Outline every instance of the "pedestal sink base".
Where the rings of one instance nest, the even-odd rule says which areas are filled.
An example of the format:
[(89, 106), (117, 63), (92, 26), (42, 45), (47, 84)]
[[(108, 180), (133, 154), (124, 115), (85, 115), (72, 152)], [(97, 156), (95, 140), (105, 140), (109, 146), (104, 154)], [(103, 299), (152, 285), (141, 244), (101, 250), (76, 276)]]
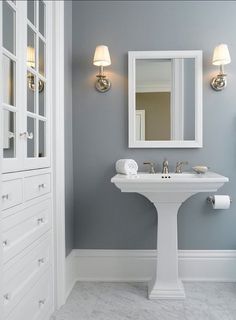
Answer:
[(110, 180), (123, 192), (136, 192), (143, 195), (153, 203), (156, 208), (158, 217), (157, 246), (157, 256), (156, 273), (151, 282), (148, 289), (148, 295), (149, 299), (184, 299), (185, 295), (184, 288), (178, 274), (178, 248), (177, 225), (177, 217), (179, 208), (184, 201), (193, 195), (199, 192), (215, 192), (229, 179), (225, 177), (212, 172), (209, 172), (204, 175), (199, 175), (191, 173), (173, 174), (166, 176), (162, 174), (150, 174), (140, 173), (136, 176), (117, 175)]
[(181, 280), (178, 280), (176, 286), (170, 287), (161, 286), (160, 284), (157, 284), (153, 286), (153, 283), (151, 282), (149, 283), (148, 288), (148, 298), (152, 300), (157, 299), (185, 299), (185, 291)]

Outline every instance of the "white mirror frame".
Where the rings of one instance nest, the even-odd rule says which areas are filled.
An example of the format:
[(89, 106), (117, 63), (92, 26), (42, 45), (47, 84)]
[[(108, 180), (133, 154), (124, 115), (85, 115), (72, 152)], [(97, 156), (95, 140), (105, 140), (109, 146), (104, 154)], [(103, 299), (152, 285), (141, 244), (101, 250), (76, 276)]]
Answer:
[[(202, 146), (202, 85), (202, 51), (198, 50), (190, 51), (192, 50), (185, 50), (183, 51), (129, 51), (128, 54), (129, 94), (129, 131), (129, 137), (128, 142), (129, 148), (201, 148)], [(136, 140), (136, 129), (135, 125), (136, 111), (136, 87), (135, 83), (136, 77), (136, 59), (173, 59), (175, 58), (195, 58), (195, 97), (194, 101), (195, 105), (195, 140), (180, 140), (158, 141), (152, 141)]]

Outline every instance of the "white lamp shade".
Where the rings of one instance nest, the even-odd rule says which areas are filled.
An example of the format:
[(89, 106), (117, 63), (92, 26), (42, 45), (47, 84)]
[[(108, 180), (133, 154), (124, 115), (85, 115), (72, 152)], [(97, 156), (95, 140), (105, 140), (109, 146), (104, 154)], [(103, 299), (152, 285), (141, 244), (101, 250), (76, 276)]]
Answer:
[(228, 46), (225, 44), (221, 44), (216, 47), (215, 46), (213, 57), (212, 64), (215, 65), (225, 65), (230, 63), (231, 62), (231, 58), (229, 53)]
[(111, 64), (111, 61), (109, 52), (108, 47), (103, 45), (99, 45), (98, 47), (97, 45), (95, 52), (93, 62), (94, 65), (99, 66), (107, 66)]
[(32, 68), (35, 68), (35, 49), (32, 47), (27, 47), (27, 65)]

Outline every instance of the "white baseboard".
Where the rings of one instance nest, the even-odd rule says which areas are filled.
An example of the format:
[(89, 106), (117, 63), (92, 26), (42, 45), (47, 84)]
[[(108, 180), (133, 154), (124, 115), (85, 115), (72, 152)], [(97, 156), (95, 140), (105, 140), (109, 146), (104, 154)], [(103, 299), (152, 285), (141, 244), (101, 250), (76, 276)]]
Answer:
[[(145, 282), (150, 280), (155, 273), (156, 258), (157, 250), (84, 250), (74, 249), (66, 260), (66, 292), (68, 296), (76, 281), (132, 282)], [(185, 281), (211, 281), (236, 282), (236, 250), (179, 250), (179, 271), (181, 279)]]

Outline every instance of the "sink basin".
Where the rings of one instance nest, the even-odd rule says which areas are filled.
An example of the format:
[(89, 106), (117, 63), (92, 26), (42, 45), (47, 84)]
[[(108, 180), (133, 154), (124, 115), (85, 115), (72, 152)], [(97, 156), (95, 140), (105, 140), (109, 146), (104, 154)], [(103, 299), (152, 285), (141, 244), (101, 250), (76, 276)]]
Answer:
[(139, 173), (136, 175), (125, 175), (117, 174), (110, 180), (123, 192), (135, 192), (141, 194), (150, 200), (154, 205), (157, 211), (158, 217), (157, 246), (157, 261), (156, 274), (155, 278), (150, 281), (148, 288), (148, 295), (150, 299), (181, 299), (185, 298), (185, 292), (181, 280), (178, 275), (177, 218), (178, 211), (182, 203), (191, 196), (200, 192), (215, 192), (229, 180), (228, 178), (213, 172), (208, 172), (204, 174), (186, 172), (181, 174), (171, 173), (166, 175), (159, 173), (154, 174), (144, 173)]

